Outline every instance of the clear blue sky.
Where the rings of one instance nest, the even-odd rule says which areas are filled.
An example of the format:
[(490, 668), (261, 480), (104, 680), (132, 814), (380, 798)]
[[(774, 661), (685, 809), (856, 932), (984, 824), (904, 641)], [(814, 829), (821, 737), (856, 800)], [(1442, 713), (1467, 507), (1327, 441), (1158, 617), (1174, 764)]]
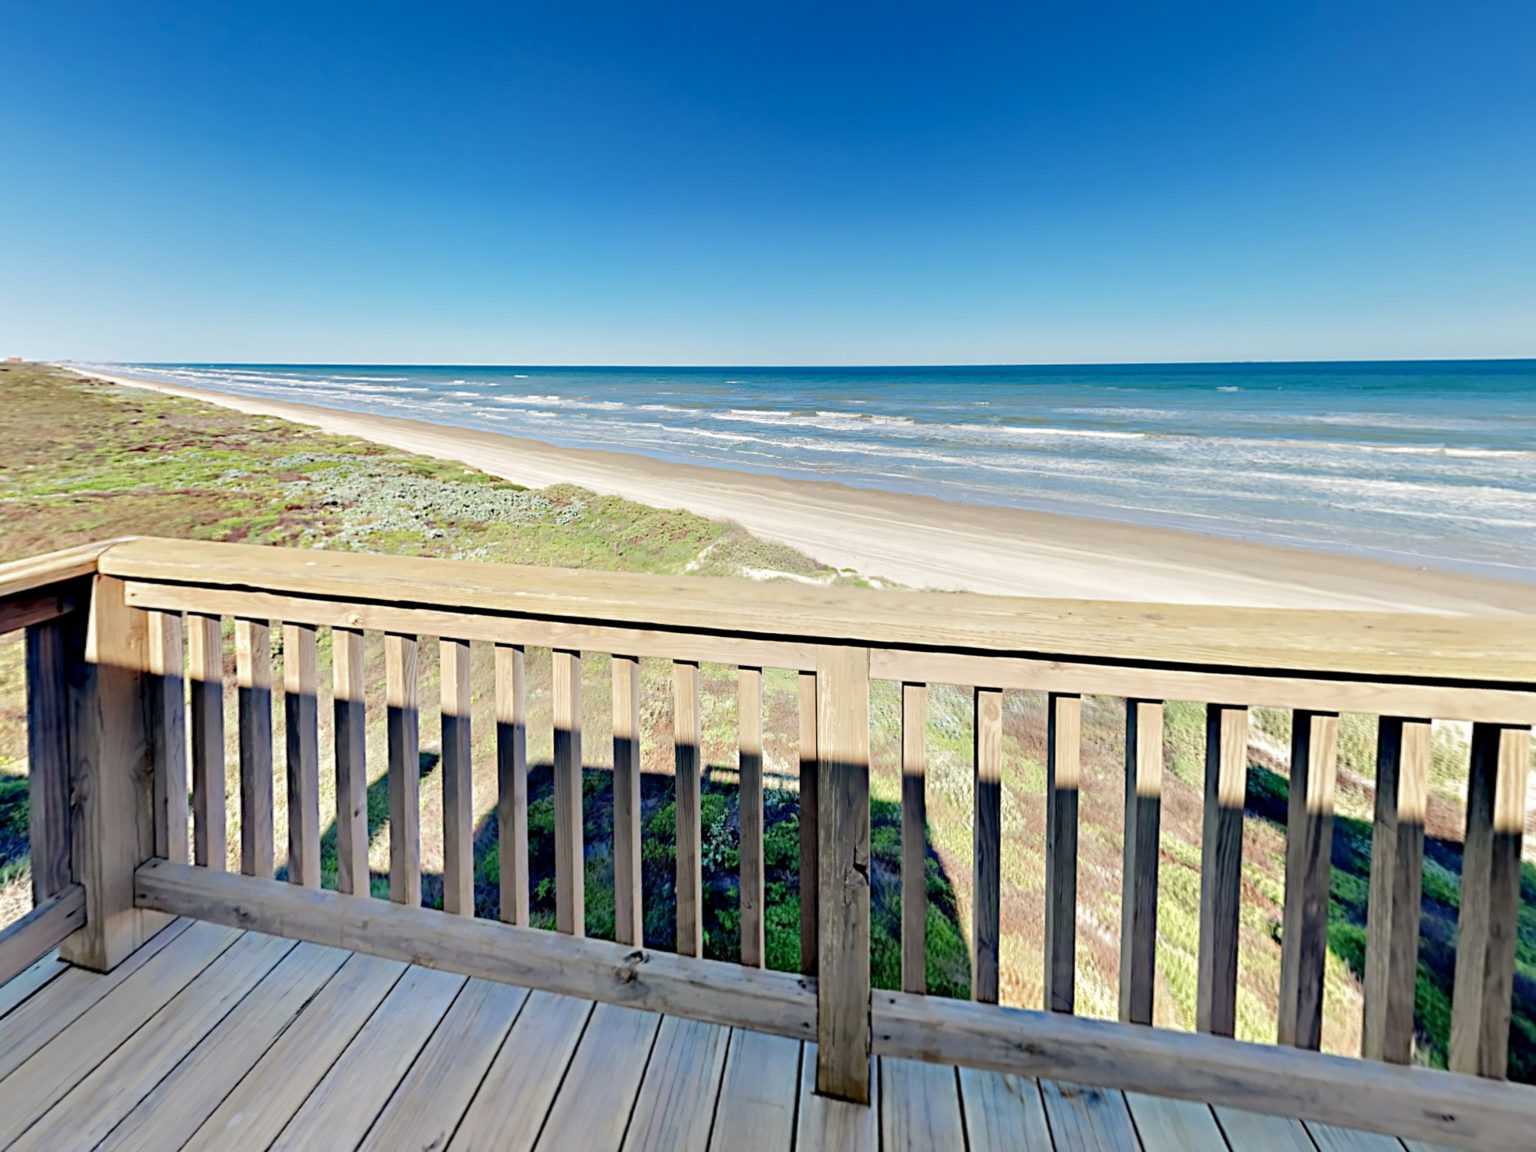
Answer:
[(946, 4), (934, 3), (484, 4), (11, 1), (0, 20), (0, 354), (82, 359), (508, 363), (959, 363), (1536, 355), (1536, 5), (1527, 0)]

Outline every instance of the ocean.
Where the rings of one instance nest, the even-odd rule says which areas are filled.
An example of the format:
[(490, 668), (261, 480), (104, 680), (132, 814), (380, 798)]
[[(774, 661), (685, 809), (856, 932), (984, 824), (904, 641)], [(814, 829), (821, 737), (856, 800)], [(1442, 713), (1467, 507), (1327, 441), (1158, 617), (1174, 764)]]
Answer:
[(669, 460), (983, 503), (1193, 530), (1202, 533), (1376, 556), (1414, 565), (1536, 581), (1536, 360), (1478, 361), (874, 368), (647, 368), (146, 364), (88, 366), (207, 389), (396, 416), (517, 435), (565, 446), (621, 450)]

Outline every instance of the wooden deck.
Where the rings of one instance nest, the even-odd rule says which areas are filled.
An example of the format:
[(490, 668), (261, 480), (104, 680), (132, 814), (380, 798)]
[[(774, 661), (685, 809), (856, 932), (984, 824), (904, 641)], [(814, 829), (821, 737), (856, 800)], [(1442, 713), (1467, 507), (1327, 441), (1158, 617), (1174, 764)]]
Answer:
[(1172, 1100), (893, 1059), (879, 1059), (871, 1109), (830, 1101), (813, 1094), (814, 1046), (781, 1038), (523, 989), (310, 944), (180, 918), (106, 976), (44, 958), (0, 989), (0, 1149), (288, 1149), (707, 1150), (1103, 1149), (1363, 1152), (1405, 1148), (1385, 1137)]

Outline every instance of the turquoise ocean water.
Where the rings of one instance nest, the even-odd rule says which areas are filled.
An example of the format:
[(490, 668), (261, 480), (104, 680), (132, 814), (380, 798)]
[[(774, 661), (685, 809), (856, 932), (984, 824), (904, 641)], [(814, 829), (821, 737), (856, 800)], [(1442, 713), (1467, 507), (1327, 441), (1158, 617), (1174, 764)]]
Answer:
[(1188, 529), (1218, 535), (1375, 555), (1411, 564), (1536, 581), (1536, 360), (1504, 361), (941, 368), (593, 368), (283, 365), (100, 365), (96, 367), (209, 389), (424, 420), (534, 438), (561, 445), (622, 450), (672, 460), (1001, 505)]

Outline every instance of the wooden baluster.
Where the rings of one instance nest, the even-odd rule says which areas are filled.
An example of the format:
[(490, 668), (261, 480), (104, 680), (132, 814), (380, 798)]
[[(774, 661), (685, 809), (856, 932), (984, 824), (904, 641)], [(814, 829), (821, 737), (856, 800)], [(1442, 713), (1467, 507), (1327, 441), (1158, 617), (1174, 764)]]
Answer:
[(475, 908), (474, 885), (470, 644), (464, 640), (442, 639), (440, 643), (440, 702), (442, 733), (442, 778), (444, 833), (443, 908), (450, 914), (473, 916)]
[(566, 934), (584, 937), (584, 840), (581, 737), (581, 655), (575, 652), (556, 650), (553, 654), (554, 785), (557, 929)]
[(83, 663), (86, 613), (83, 606), (76, 614), (27, 628), (26, 637), (29, 838), (34, 907), (62, 891), (72, 881), (70, 780), (71, 748), (69, 705), (71, 667), (78, 670)]
[(904, 682), (902, 689), (902, 850), (901, 877), (902, 927), (902, 989), (907, 992), (926, 993), (926, 927), (927, 905), (926, 882), (926, 719), (927, 685)]
[(870, 924), (869, 651), (861, 648), (827, 647), (819, 651), (817, 674), (817, 745), (819, 752), (818, 823), (819, 955), (816, 1092), (865, 1104), (870, 1100)]
[(387, 633), (385, 639), (389, 808), (390, 824), (390, 897), (393, 902), (415, 907), (421, 905), (420, 833), (419, 791), (420, 782), (418, 642), (415, 636)]
[(1073, 695), (1051, 693), (1048, 698), (1047, 827), (1046, 857), (1047, 887), (1044, 944), (1045, 963), (1044, 996), (1046, 1009), (1071, 1014), (1075, 1004), (1075, 941), (1078, 821), (1080, 778), (1081, 697)]
[(1383, 717), (1379, 720), (1375, 812), (1371, 857), (1365, 971), (1362, 1053), (1366, 1058), (1408, 1065), (1412, 1059), (1423, 865), (1432, 729), (1429, 720)]
[(815, 976), (817, 970), (819, 921), (818, 898), (818, 875), (819, 763), (817, 745), (817, 697), (816, 672), (801, 672), (798, 678), (799, 750), (799, 790), (798, 808), (799, 832), (800, 966), (802, 974)]
[(154, 780), (155, 812), (155, 856), (184, 864), (189, 860), (188, 834), (187, 762), (184, 666), (184, 634), (182, 616), (176, 612), (148, 611), (149, 666), (148, 687)]
[(1211, 704), (1207, 708), (1207, 741), (1197, 986), (1197, 1030), (1231, 1037), (1235, 1029), (1243, 823), (1246, 792), (1248, 713), (1246, 707)]
[(1155, 980), (1156, 929), (1164, 717), (1162, 702), (1130, 699), (1126, 703), (1126, 784), (1119, 1007), (1121, 1021), (1142, 1024), (1152, 1023)]
[(290, 883), (312, 888), (320, 887), (317, 633), (313, 625), (284, 623), (283, 640), (287, 767), (288, 834), (289, 850), (288, 877)]
[(675, 774), (677, 954), (687, 956), (703, 956), (701, 830), (701, 731), (699, 669), (695, 663), (675, 662), (674, 667), (675, 690), (674, 719)]
[(193, 825), (193, 857), (195, 864), (221, 871), (226, 867), (227, 846), (226, 831), (224, 720), (224, 649), (221, 617), (195, 614), (188, 616), (188, 672), (191, 682), (191, 754)]
[(1531, 729), (1480, 723), (1473, 726), (1453, 998), (1449, 1066), (1454, 1071), (1495, 1079), (1506, 1078), (1520, 894), (1521, 856)]
[(641, 822), (640, 667), (638, 657), (613, 656), (612, 661), (613, 745), (614, 753), (613, 786), (615, 901), (615, 940), (620, 943), (638, 946), (643, 944), (642, 844)]
[(1295, 712), (1292, 743), (1278, 1025), (1278, 1043), (1313, 1050), (1320, 1048), (1327, 937), (1338, 723), (1337, 713)]
[(738, 795), (739, 829), (741, 963), (762, 968), (765, 962), (764, 898), (765, 894), (761, 669), (744, 667), (738, 670), (739, 791)]
[(496, 644), (495, 663), (498, 770), (499, 918), (504, 922), (527, 926), (529, 920), (530, 883), (528, 870), (526, 724), (524, 649), (520, 645)]
[(333, 695), (338, 873), (337, 886), (340, 893), (371, 896), (369, 849), (366, 746), (366, 699), (364, 634), (360, 629), (334, 628), (333, 633)]
[(273, 809), (274, 802), (270, 632), (268, 622), (241, 618), (235, 621), (235, 635), (238, 699), (241, 834), (241, 871), (247, 875), (270, 878), (274, 875)]
[(977, 687), (974, 691), (974, 842), (972, 999), (978, 1002), (998, 1003), (999, 990), (1001, 808), (1002, 691)]

